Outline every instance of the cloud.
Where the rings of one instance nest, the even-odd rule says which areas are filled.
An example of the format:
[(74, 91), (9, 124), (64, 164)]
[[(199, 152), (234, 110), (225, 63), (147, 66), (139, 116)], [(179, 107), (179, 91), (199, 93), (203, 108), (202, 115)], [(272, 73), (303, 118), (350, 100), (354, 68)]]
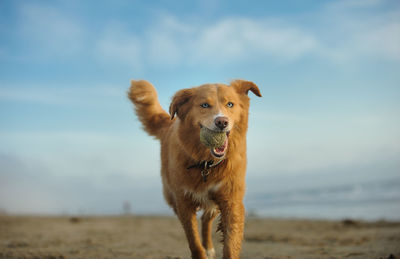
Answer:
[(383, 3), (385, 1), (383, 0), (340, 0), (336, 1), (332, 1), (327, 5), (331, 8), (336, 8), (341, 10), (341, 11), (345, 8), (349, 9), (360, 8), (364, 8), (375, 7)]
[(187, 51), (192, 48), (194, 37), (198, 28), (195, 24), (184, 23), (176, 19), (175, 17), (167, 15), (159, 16), (158, 22), (152, 26), (150, 30), (145, 32), (144, 39), (144, 44), (148, 43), (148, 47), (147, 51), (149, 58), (149, 62), (159, 65), (165, 64), (168, 65), (176, 65), (191, 57)]
[(396, 6), (387, 10), (381, 7), (388, 2), (381, 0), (377, 0), (361, 1), (356, 0), (352, 1), (340, 1), (329, 4), (322, 11), (323, 17), (317, 17), (321, 22), (322, 30), (318, 30), (317, 34), (322, 46), (320, 56), (330, 61), (344, 63), (350, 61), (363, 62), (367, 59), (372, 60), (377, 60), (400, 61), (400, 9)]
[[(359, 55), (369, 55), (377, 57), (381, 57), (385, 59), (392, 60), (400, 61), (400, 18), (399, 21), (389, 22), (381, 25), (377, 25), (367, 31), (364, 31), (360, 33), (355, 35), (354, 39), (355, 43), (359, 46), (358, 51)], [(400, 13), (397, 14), (400, 16)]]
[(135, 34), (129, 33), (123, 25), (114, 23), (113, 24), (109, 24), (95, 42), (94, 47), (93, 53), (95, 59), (106, 63), (110, 62), (114, 64), (116, 63), (120, 63), (124, 65), (129, 65), (136, 69), (141, 67), (143, 62), (141, 54), (142, 52), (142, 43)]
[[(132, 32), (125, 26), (121, 26), (110, 34), (107, 29), (100, 43), (101, 50), (116, 62), (130, 63), (142, 67), (169, 67), (199, 65), (216, 66), (247, 62), (272, 60), (276, 62), (293, 62), (306, 58), (317, 58), (329, 62), (337, 62), (344, 63), (350, 61), (360, 62), (366, 59), (400, 61), (400, 15), (399, 10), (387, 11), (372, 11), (375, 7), (381, 5), (382, 1), (372, 0), (367, 2), (353, 1), (349, 2), (345, 1), (336, 2), (321, 9), (320, 13), (308, 14), (307, 19), (295, 15), (291, 19), (275, 18), (223, 17), (212, 22), (196, 22), (184, 20), (173, 15), (162, 15), (152, 23), (147, 26), (142, 33)], [(311, 25), (303, 21), (309, 19)]]
[(155, 23), (149, 26), (142, 35), (134, 34), (129, 31), (126, 26), (120, 26), (116, 29), (107, 29), (101, 37), (97, 46), (96, 55), (101, 56), (107, 60), (119, 61), (125, 63), (129, 62), (133, 65), (150, 65), (162, 66), (197, 65), (201, 64), (214, 65), (228, 64), (236, 61), (257, 59), (264, 57), (270, 57), (291, 61), (300, 58), (318, 47), (318, 43), (315, 38), (304, 30), (288, 24), (265, 20), (254, 20), (246, 18), (224, 18), (211, 24), (204, 24), (188, 23), (170, 15), (163, 15)]
[(28, 58), (33, 57), (42, 59), (60, 57), (66, 58), (79, 53), (84, 49), (85, 37), (85, 31), (79, 22), (75, 18), (56, 8), (50, 6), (28, 3), (24, 3), (19, 6), (19, 17), (17, 29), (25, 48), (28, 52)]
[[(21, 42), (26, 42), (20, 54), (42, 59), (47, 58), (71, 58), (80, 55), (107, 65), (130, 67), (138, 72), (152, 67), (165, 68), (184, 66), (217, 66), (235, 64), (242, 62), (276, 62), (291, 63), (306, 58), (317, 58), (327, 62), (338, 62), (342, 64), (349, 61), (361, 62), (364, 58), (400, 61), (400, 12), (397, 7), (389, 11), (379, 8), (387, 2), (380, 0), (370, 0), (366, 1), (352, 0), (350, 1), (336, 1), (327, 4), (314, 13), (308, 13), (306, 17), (302, 14), (294, 15), (289, 18), (280, 16), (276, 17), (260, 18), (241, 16), (224, 16), (212, 21), (182, 18), (172, 14), (162, 14), (146, 23), (143, 28), (138, 28), (130, 23), (118, 20), (106, 23), (105, 27), (98, 30), (88, 30), (90, 24), (82, 22), (72, 14), (51, 6), (27, 3), (20, 5), (19, 12), (20, 17), (17, 30), (21, 36)], [(7, 56), (6, 50), (0, 51), (0, 55)]]
[(199, 34), (199, 36), (195, 43), (197, 51), (194, 59), (200, 62), (207, 60), (209, 62), (223, 63), (241, 60), (248, 60), (256, 58), (268, 57), (281, 58), (285, 60), (295, 60), (311, 52), (318, 47), (318, 42), (314, 37), (305, 31), (295, 26), (273, 21), (263, 20), (255, 20), (244, 18), (229, 18), (221, 21), (211, 26), (205, 27)]

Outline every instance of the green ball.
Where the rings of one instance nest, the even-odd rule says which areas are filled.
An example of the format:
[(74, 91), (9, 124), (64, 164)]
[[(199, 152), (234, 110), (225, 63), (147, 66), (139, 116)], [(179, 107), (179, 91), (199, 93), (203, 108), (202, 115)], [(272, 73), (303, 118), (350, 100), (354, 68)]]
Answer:
[(213, 148), (221, 147), (224, 143), (226, 138), (226, 133), (224, 132), (216, 132), (209, 129), (205, 127), (202, 127), (200, 130), (200, 141), (205, 145), (208, 147)]

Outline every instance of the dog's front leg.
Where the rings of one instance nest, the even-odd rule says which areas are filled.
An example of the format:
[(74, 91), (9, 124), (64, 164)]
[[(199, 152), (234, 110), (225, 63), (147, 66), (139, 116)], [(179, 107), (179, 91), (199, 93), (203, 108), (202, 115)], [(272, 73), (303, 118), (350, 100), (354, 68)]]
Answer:
[(201, 218), (202, 226), (202, 237), (203, 247), (205, 248), (207, 255), (208, 259), (214, 259), (215, 257), (215, 250), (212, 241), (212, 223), (214, 219), (217, 215), (218, 213), (215, 211), (205, 211)]
[(201, 243), (198, 231), (198, 225), (196, 217), (196, 206), (192, 204), (190, 200), (183, 196), (177, 203), (176, 213), (184, 229), (189, 245), (193, 259), (207, 259), (205, 251)]
[(244, 216), (245, 212), (243, 203), (241, 199), (236, 200), (223, 201), (219, 206), (221, 210), (221, 226), (223, 233), (224, 242), (223, 253), (223, 259), (234, 259), (239, 258), (243, 236), (244, 222)]

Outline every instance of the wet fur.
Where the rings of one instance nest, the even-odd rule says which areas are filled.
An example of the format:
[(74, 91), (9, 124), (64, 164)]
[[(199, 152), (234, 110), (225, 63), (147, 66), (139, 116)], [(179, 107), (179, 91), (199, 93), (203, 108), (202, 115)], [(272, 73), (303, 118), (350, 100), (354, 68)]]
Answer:
[[(136, 113), (146, 132), (160, 140), (161, 146), (161, 171), (164, 196), (167, 202), (171, 206), (181, 222), (185, 232), (193, 258), (214, 258), (214, 250), (211, 238), (211, 223), (220, 212), (221, 221), (219, 227), (223, 234), (223, 258), (239, 258), (243, 234), (245, 212), (243, 204), (245, 189), (246, 155), (246, 135), (248, 123), (249, 98), (247, 94), (250, 91), (261, 97), (258, 87), (252, 82), (240, 80), (233, 81), (230, 85), (218, 84), (208, 84), (197, 87), (180, 90), (174, 95), (169, 110), (169, 114), (160, 107), (155, 88), (148, 81), (132, 81), (128, 96), (135, 106)], [(223, 162), (211, 170), (208, 180), (204, 183), (199, 169), (187, 169), (187, 167), (204, 160), (217, 160), (210, 154), (210, 149), (201, 144), (199, 136), (200, 124), (211, 127), (217, 113), (224, 113), (228, 118), (232, 127), (230, 132), (228, 149)], [(201, 241), (197, 226), (196, 212), (199, 208), (204, 210), (202, 218)], [(202, 100), (212, 103), (212, 109), (206, 109), (199, 107)], [(235, 106), (231, 109), (226, 107), (226, 101), (232, 101)]]

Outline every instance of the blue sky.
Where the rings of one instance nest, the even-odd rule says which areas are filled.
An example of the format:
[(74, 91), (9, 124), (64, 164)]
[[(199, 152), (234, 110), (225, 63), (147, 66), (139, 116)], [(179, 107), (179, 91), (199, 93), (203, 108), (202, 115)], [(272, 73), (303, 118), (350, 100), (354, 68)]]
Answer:
[(260, 88), (264, 98), (252, 97), (248, 147), (248, 194), (265, 189), (295, 188), (400, 178), (400, 3), (394, 0), (278, 1), (254, 1), (250, 4), (242, 1), (116, 1), (0, 1), (0, 207), (10, 212), (49, 213), (69, 212), (108, 213), (120, 212), (124, 200), (130, 201), (135, 212), (151, 212), (167, 210), (162, 201), (159, 177), (159, 144), (143, 132), (125, 95), (130, 79), (147, 79), (156, 86), (163, 107), (167, 108), (171, 97), (177, 90), (210, 82), (226, 82), (238, 78), (254, 81)]

